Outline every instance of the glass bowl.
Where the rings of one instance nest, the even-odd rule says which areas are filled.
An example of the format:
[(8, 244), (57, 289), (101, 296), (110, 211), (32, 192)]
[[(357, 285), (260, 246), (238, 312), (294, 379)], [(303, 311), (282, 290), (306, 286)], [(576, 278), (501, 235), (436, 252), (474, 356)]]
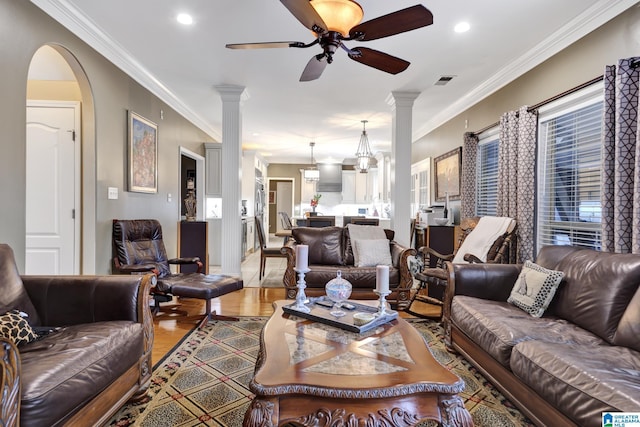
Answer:
[(335, 303), (333, 308), (330, 314), (336, 317), (343, 317), (346, 313), (341, 308), (343, 302), (347, 300), (350, 296), (352, 291), (352, 286), (350, 282), (341, 277), (341, 271), (337, 270), (337, 277), (328, 282), (325, 287), (326, 296)]

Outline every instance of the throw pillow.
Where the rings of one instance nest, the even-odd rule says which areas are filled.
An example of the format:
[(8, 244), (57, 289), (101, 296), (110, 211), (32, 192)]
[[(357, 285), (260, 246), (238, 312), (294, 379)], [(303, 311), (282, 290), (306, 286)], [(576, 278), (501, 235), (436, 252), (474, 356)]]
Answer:
[(523, 310), (531, 315), (535, 317), (541, 317), (549, 305), (558, 287), (564, 276), (564, 273), (560, 271), (550, 270), (540, 266), (530, 261), (526, 261), (523, 266), (519, 276), (515, 283), (508, 300), (508, 302)]
[(28, 323), (26, 318), (22, 316), (18, 310), (11, 310), (0, 317), (0, 336), (11, 341), (18, 346), (22, 344), (31, 342), (38, 338), (37, 335)]
[(380, 265), (391, 265), (392, 263), (391, 255), (390, 251), (389, 240), (385, 239), (360, 239), (354, 241), (355, 254), (357, 254), (354, 261), (356, 267), (370, 267)]
[(353, 241), (357, 240), (372, 239), (386, 239), (387, 237), (383, 227), (379, 226), (364, 225), (352, 224), (347, 224), (347, 228), (349, 232), (349, 236), (351, 243), (352, 250), (354, 259), (354, 265), (357, 266), (356, 262), (358, 258), (357, 248), (353, 242)]

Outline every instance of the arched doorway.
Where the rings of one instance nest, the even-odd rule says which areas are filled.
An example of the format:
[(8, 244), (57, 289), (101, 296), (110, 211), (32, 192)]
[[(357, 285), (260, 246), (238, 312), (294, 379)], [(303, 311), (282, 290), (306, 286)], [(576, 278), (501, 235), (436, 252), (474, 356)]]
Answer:
[(30, 64), (27, 88), (26, 197), (25, 274), (90, 274), (95, 271), (94, 246), (83, 243), (95, 241), (89, 237), (95, 234), (95, 209), (91, 201), (95, 196), (95, 167), (90, 159), (95, 158), (94, 145), (93, 103), (87, 78), (76, 58), (66, 49), (58, 45), (45, 45), (36, 51)]

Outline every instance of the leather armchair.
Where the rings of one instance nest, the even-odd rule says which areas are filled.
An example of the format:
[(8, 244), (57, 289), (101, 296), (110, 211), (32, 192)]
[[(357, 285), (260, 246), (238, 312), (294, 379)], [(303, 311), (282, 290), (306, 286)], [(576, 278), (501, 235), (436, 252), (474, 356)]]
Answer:
[(163, 240), (161, 224), (155, 219), (133, 220), (113, 220), (112, 269), (112, 274), (134, 274), (144, 272), (153, 272), (161, 279), (171, 274), (170, 265), (198, 265), (197, 272), (201, 274), (203, 267), (201, 260), (197, 257), (176, 258), (168, 259)]
[(0, 245), (0, 312), (19, 310), (27, 313), (30, 326), (38, 330), (53, 330), (38, 340), (17, 345), (0, 337), (0, 426), (83, 425), (102, 425), (130, 398), (140, 398), (145, 395), (152, 371), (151, 356), (154, 334), (152, 317), (149, 308), (150, 285), (155, 278), (152, 274), (129, 276), (19, 276), (11, 249), (6, 245)]

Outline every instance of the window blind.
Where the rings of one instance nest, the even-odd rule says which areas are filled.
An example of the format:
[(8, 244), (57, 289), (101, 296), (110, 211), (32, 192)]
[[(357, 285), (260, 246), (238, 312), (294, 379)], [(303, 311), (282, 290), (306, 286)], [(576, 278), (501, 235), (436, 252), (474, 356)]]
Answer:
[(588, 101), (568, 105), (564, 111), (546, 117), (540, 116), (539, 127), (539, 143), (540, 155), (539, 159), (538, 226), (537, 246), (552, 245), (569, 245), (600, 249), (601, 227), (601, 204), (600, 200), (601, 182), (601, 135), (603, 104), (601, 96)]
[(496, 136), (497, 131), (491, 131), (489, 136), (483, 137), (481, 134), (478, 146), (476, 177), (476, 216), (497, 216), (497, 207), (498, 165), (498, 150), (499, 140)]

